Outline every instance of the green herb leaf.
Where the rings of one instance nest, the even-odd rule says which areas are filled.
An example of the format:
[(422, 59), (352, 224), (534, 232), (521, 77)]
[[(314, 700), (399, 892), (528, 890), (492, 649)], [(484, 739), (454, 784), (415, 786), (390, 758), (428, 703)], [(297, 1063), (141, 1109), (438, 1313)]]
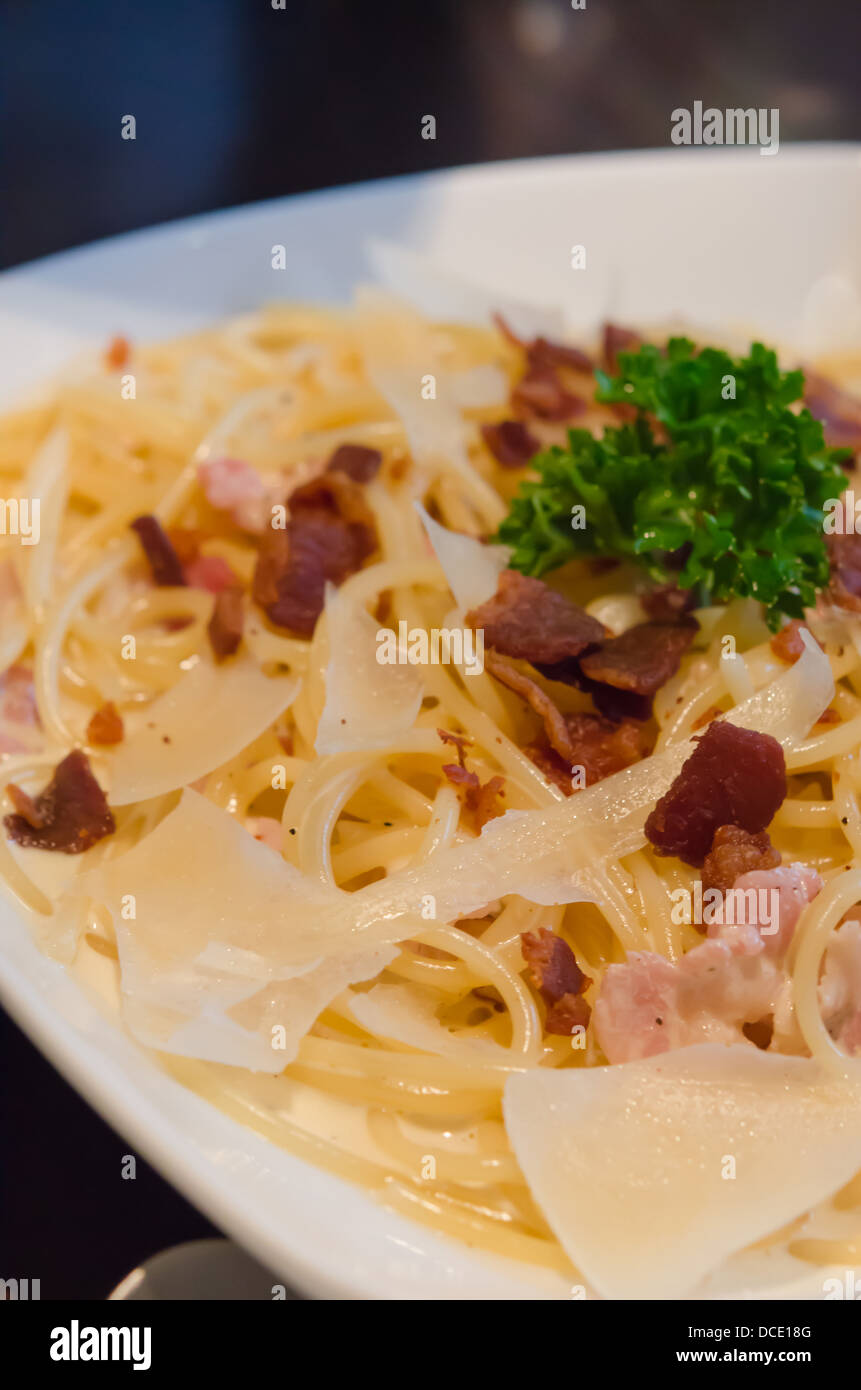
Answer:
[[(803, 372), (781, 372), (775, 353), (756, 342), (741, 360), (713, 347), (700, 351), (686, 338), (673, 338), (664, 352), (651, 344), (619, 356), (619, 373), (612, 377), (598, 371), (598, 401), (634, 405), (639, 413), (634, 423), (608, 428), (599, 440), (583, 429), (569, 431), (567, 448), (551, 447), (531, 461), (539, 479), (523, 484), (497, 537), (513, 548), (512, 567), (537, 576), (578, 556), (603, 555), (636, 560), (658, 583), (673, 579), (683, 588), (699, 588), (706, 602), (751, 596), (764, 604), (771, 627), (778, 627), (781, 613), (800, 618), (829, 580), (823, 528), (823, 503), (842, 494), (846, 481), (840, 463), (851, 451), (826, 447), (821, 425), (805, 408), (797, 414), (788, 407), (802, 395)], [(575, 526), (583, 507), (584, 529)]]

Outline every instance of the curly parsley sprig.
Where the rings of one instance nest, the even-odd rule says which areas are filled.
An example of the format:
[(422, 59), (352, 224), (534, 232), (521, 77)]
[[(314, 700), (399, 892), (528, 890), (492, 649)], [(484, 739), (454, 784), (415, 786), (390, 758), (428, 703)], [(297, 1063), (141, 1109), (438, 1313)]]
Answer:
[[(686, 338), (672, 338), (664, 351), (650, 344), (620, 355), (618, 375), (597, 372), (599, 402), (632, 404), (639, 411), (635, 422), (607, 429), (599, 440), (582, 428), (569, 431), (567, 448), (553, 446), (531, 460), (539, 479), (523, 484), (498, 532), (498, 540), (513, 547), (512, 567), (537, 577), (577, 556), (610, 556), (637, 561), (658, 583), (672, 580), (714, 602), (752, 596), (765, 606), (770, 626), (777, 628), (782, 613), (799, 618), (829, 580), (822, 524), (824, 503), (843, 492), (846, 479), (839, 465), (850, 451), (825, 447), (821, 424), (804, 408), (798, 414), (788, 408), (803, 394), (803, 372), (781, 372), (774, 352), (757, 343), (739, 360), (719, 349), (698, 349)], [(577, 508), (584, 508), (585, 527), (571, 525)]]

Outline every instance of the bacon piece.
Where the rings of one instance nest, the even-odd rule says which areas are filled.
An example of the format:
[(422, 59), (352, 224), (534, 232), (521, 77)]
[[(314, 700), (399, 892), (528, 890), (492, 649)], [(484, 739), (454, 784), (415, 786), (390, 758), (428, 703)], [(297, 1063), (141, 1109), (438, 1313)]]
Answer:
[(555, 368), (560, 367), (587, 374), (592, 374), (593, 364), (591, 357), (580, 348), (550, 340), (539, 335), (526, 346), (527, 358), (531, 366), (549, 366)]
[(88, 744), (102, 746), (109, 746), (117, 744), (123, 740), (124, 734), (124, 727), (122, 718), (113, 702), (105, 702), (93, 715), (88, 723), (86, 736)]
[(231, 458), (215, 458), (198, 466), (197, 475), (207, 500), (214, 509), (228, 513), (238, 528), (251, 534), (262, 534), (266, 525), (269, 496), (266, 486), (257, 471), (245, 461)]
[(618, 353), (623, 352), (635, 352), (644, 341), (636, 332), (606, 321), (603, 328), (602, 357), (605, 368), (610, 372), (615, 374), (618, 370)]
[(653, 622), (673, 622), (692, 610), (696, 605), (696, 594), (691, 590), (681, 589), (674, 583), (668, 583), (655, 588), (640, 597), (641, 605)]
[(154, 582), (160, 586), (186, 586), (186, 581), (182, 566), (175, 550), (159, 521), (153, 515), (143, 515), (132, 521), (131, 526), (138, 536), (149, 564)]
[(493, 456), (502, 467), (514, 469), (525, 467), (541, 447), (540, 442), (523, 421), (516, 420), (505, 420), (497, 423), (482, 425), (480, 431), (486, 445)]
[(544, 1026), (546, 1033), (567, 1036), (573, 1035), (576, 1030), (587, 1028), (591, 1018), (591, 1007), (583, 997), (567, 993), (556, 1003), (547, 1009)]
[[(551, 698), (536, 681), (491, 651), (486, 654), (485, 663), (487, 670), (509, 688), (522, 697), (542, 720), (551, 748), (567, 767), (567, 774), (558, 774), (567, 778), (566, 794), (570, 792), (573, 766), (583, 766), (587, 786), (618, 771), (643, 757), (644, 749), (639, 725), (628, 719), (617, 725), (598, 714), (578, 713), (563, 715)], [(563, 786), (551, 765), (551, 780)], [(530, 751), (534, 761), (545, 770), (541, 760)]]
[(812, 414), (822, 422), (826, 444), (832, 447), (847, 448), (855, 452), (861, 451), (861, 401), (819, 374), (806, 370), (805, 377), (804, 402)]
[(471, 746), (472, 742), (468, 737), (462, 735), (458, 735), (450, 731), (437, 727), (437, 733), (444, 744), (448, 744), (456, 748), (459, 763), (462, 768), (465, 767), (465, 751), (467, 747)]
[(840, 723), (841, 719), (839, 712), (832, 707), (828, 707), (818, 718), (814, 727), (823, 726), (828, 726)]
[(200, 555), (184, 566), (184, 571), (187, 584), (192, 587), (203, 589), (216, 595), (227, 589), (241, 588), (238, 577), (228, 562), (218, 555)]
[(493, 598), (467, 614), (466, 623), (475, 628), (484, 628), (485, 645), (507, 656), (528, 660), (534, 664), (554, 664), (579, 655), (605, 638), (606, 630), (602, 624), (541, 581), (512, 570), (504, 570), (500, 575), (497, 591)]
[(846, 534), (830, 534), (825, 536), (830, 568), (829, 598), (837, 606), (861, 612), (861, 534), (854, 532)]
[(640, 724), (626, 718), (617, 724), (598, 714), (578, 713), (565, 716), (567, 731), (574, 754), (572, 765), (583, 766), (587, 786), (614, 774), (640, 760), (649, 750), (645, 742)]
[(497, 775), (490, 778), (486, 783), (482, 784), (477, 774), (459, 763), (443, 765), (442, 770), (447, 779), (456, 787), (476, 833), (480, 834), (483, 827), (488, 821), (503, 814), (503, 808), (497, 804), (497, 799), (503, 795), (504, 778)]
[(575, 790), (573, 783), (573, 766), (559, 755), (548, 742), (536, 742), (525, 746), (523, 750), (534, 764), (538, 767), (548, 782), (555, 786), (567, 796), (573, 795)]
[(755, 869), (769, 870), (781, 864), (781, 855), (772, 845), (766, 830), (753, 834), (737, 825), (719, 826), (715, 832), (711, 848), (704, 861), (702, 871), (702, 882), (704, 891), (713, 888), (723, 892), (732, 887), (739, 876)]
[(581, 672), (592, 681), (641, 696), (653, 696), (677, 671), (683, 655), (698, 630), (698, 624), (691, 618), (676, 623), (650, 622), (635, 625), (620, 635), (606, 642), (595, 652), (587, 654), (580, 661)]
[(774, 1034), (774, 1024), (773, 1015), (771, 1014), (764, 1018), (753, 1022), (742, 1024), (742, 1034), (760, 1050), (769, 1050)]
[(579, 348), (549, 340), (540, 335), (528, 342), (516, 334), (501, 314), (497, 312), (492, 317), (497, 327), (508, 342), (524, 351), (530, 364), (560, 366), (583, 372), (591, 372), (593, 368), (592, 358)]
[(719, 925), (709, 928), (709, 939), (674, 963), (651, 952), (630, 952), (624, 964), (608, 966), (594, 1010), (595, 1029), (600, 1044), (610, 1063), (638, 1060), (676, 1048), (708, 1041), (741, 1042), (745, 1025), (757, 1024), (774, 1013), (788, 980), (782, 962), (803, 907), (821, 890), (821, 878), (805, 866), (796, 864), (762, 873), (743, 875), (733, 887), (779, 888), (779, 925), (777, 933), (767, 936), (756, 919), (742, 931), (735, 927)]
[(560, 936), (542, 927), (538, 933), (525, 932), (521, 936), (522, 953), (536, 986), (548, 1004), (554, 1004), (565, 995), (570, 993), (576, 995), (583, 993), (593, 982), (580, 969), (570, 945)]
[[(789, 947), (798, 921), (804, 907), (817, 896), (822, 887), (822, 879), (816, 871), (799, 863), (765, 869), (761, 867), (742, 873), (733, 883), (732, 890), (738, 895), (745, 895), (747, 923), (716, 922), (709, 925), (708, 934), (726, 942), (734, 954), (748, 955), (762, 952), (776, 960), (782, 959)], [(778, 923), (760, 920), (760, 913), (772, 890), (778, 893)]]
[(494, 650), (489, 650), (485, 657), (485, 668), (497, 679), (525, 700), (542, 720), (549, 742), (559, 755), (569, 762), (573, 762), (573, 746), (569, 739), (565, 718), (550, 696), (534, 679), (514, 666), (507, 660), (498, 656)]
[(126, 338), (118, 335), (112, 338), (104, 354), (104, 362), (107, 370), (119, 370), (128, 363), (130, 356), (130, 344)]
[(789, 622), (771, 637), (769, 644), (772, 652), (781, 660), (789, 664), (794, 664), (801, 656), (805, 649), (801, 634), (805, 632), (812, 636), (808, 627), (797, 618)]
[(291, 493), (286, 529), (269, 528), (261, 543), (253, 580), (253, 595), (275, 625), (309, 637), (323, 608), (326, 582), (338, 585), (358, 570), (377, 547), (377, 539), (373, 514), (366, 504), (359, 485), (339, 471), (331, 471), (309, 482)]
[(691, 865), (702, 865), (719, 827), (732, 824), (755, 834), (767, 827), (786, 795), (786, 771), (783, 750), (778, 741), (769, 735), (741, 728), (724, 720), (715, 720), (697, 740), (695, 749), (685, 762), (675, 780), (647, 818), (644, 834), (660, 855), (675, 855)]
[(370, 481), (378, 474), (382, 461), (382, 453), (374, 448), (356, 444), (345, 444), (338, 447), (331, 456), (327, 465), (327, 470), (343, 472), (355, 482), (361, 484)]
[(512, 391), (511, 402), (514, 409), (522, 414), (550, 421), (561, 421), (570, 419), (585, 412), (588, 408), (588, 401), (568, 391), (558, 373), (553, 367), (541, 363), (530, 367)]
[(235, 653), (242, 639), (244, 620), (243, 593), (239, 587), (224, 588), (216, 594), (214, 607), (207, 630), (211, 646), (217, 661)]
[(522, 952), (535, 984), (548, 1006), (545, 1021), (546, 1033), (571, 1036), (577, 1028), (587, 1028), (591, 1014), (590, 1007), (582, 996), (593, 981), (580, 970), (573, 952), (566, 940), (543, 927), (538, 934), (528, 932), (521, 935)]
[(84, 852), (101, 839), (115, 831), (115, 821), (102, 790), (92, 773), (88, 759), (79, 748), (67, 755), (55, 768), (51, 781), (37, 797), (33, 798), (12, 783), (8, 789), (17, 810), (3, 818), (10, 838), (19, 845), (73, 854)]

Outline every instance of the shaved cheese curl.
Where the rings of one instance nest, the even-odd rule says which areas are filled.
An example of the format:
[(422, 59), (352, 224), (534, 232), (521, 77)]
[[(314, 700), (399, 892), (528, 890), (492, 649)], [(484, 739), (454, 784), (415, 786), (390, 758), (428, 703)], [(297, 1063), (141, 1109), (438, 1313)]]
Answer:
[(391, 662), (378, 659), (383, 651), (377, 639), (382, 630), (360, 603), (328, 586), (325, 611), (329, 657), (325, 672), (326, 699), (317, 728), (314, 751), (322, 755), (385, 747), (412, 728), (421, 705), (423, 682), (417, 669), (406, 662), (406, 653), (398, 652), (399, 660)]
[(269, 727), (296, 697), (301, 682), (294, 676), (267, 676), (250, 656), (243, 653), (219, 666), (205, 656), (168, 691), (136, 717), (135, 726), (127, 727), (125, 741), (113, 752), (98, 759), (109, 780), (109, 802), (118, 806), (149, 799), (188, 785), (235, 756)]
[(435, 521), (421, 504), (416, 502), (415, 506), (459, 608), (464, 612), (480, 606), (493, 597), (496, 592), (500, 574), (507, 566), (511, 553), (508, 547), (485, 544), (473, 537), (454, 532)]

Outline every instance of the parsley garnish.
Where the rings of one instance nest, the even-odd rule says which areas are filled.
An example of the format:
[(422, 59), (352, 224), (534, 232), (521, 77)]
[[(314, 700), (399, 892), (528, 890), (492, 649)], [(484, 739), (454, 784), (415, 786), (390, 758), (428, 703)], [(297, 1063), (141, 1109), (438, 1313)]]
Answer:
[[(736, 597), (753, 597), (765, 606), (770, 627), (778, 627), (781, 613), (800, 618), (829, 580), (823, 529), (823, 504), (843, 493), (846, 479), (839, 464), (851, 451), (825, 447), (821, 424), (805, 408), (796, 414), (788, 407), (803, 394), (803, 372), (780, 372), (775, 353), (756, 342), (741, 360), (711, 347), (700, 351), (686, 338), (672, 338), (663, 352), (652, 344), (619, 356), (618, 376), (597, 372), (599, 402), (632, 404), (640, 412), (632, 423), (606, 429), (600, 440), (581, 428), (569, 431), (567, 448), (553, 446), (531, 460), (540, 478), (523, 484), (498, 532), (498, 540), (513, 547), (512, 567), (537, 577), (577, 556), (604, 555), (639, 562), (654, 580), (697, 590), (703, 602), (724, 602)], [(585, 529), (572, 527), (575, 507), (584, 508)]]

